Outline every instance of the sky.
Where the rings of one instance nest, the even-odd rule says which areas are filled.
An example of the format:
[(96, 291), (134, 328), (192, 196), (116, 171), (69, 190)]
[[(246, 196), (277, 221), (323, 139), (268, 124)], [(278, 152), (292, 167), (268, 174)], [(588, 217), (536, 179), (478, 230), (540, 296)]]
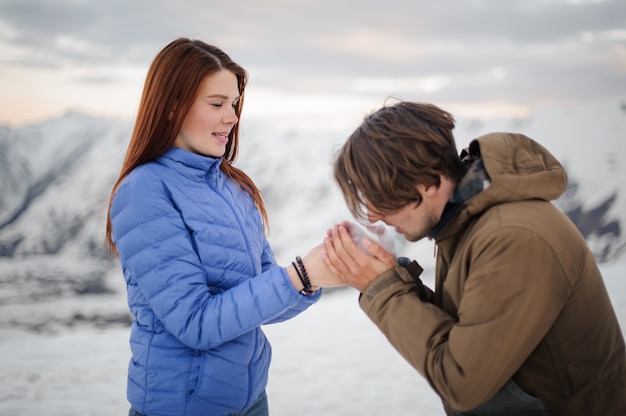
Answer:
[(626, 0), (390, 0), (385, 2), (366, 0), (248, 0), (226, 1), (184, 0), (175, 2), (167, 0), (0, 0), (0, 123), (15, 127), (74, 111), (133, 120), (148, 67), (159, 50), (178, 37), (195, 38), (219, 46), (250, 73), (243, 116), (292, 128), (300, 126), (326, 129), (341, 128), (359, 121), (363, 115), (382, 105), (388, 97), (436, 103), (457, 116), (480, 119), (529, 117), (537, 107), (626, 96)]

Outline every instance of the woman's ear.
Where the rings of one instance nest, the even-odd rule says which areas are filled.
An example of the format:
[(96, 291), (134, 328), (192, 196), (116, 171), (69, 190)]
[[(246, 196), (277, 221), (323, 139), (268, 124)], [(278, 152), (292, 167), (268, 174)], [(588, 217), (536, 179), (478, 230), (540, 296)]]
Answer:
[(172, 121), (174, 117), (175, 113), (177, 109), (177, 102), (172, 105), (172, 109), (169, 113), (168, 117), (168, 121)]

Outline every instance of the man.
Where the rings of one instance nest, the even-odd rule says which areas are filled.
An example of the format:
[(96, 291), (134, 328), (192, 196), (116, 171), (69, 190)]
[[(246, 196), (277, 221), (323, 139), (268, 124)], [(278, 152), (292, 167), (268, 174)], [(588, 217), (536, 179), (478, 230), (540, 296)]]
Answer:
[(523, 135), (504, 133), (489, 134), (475, 139), (459, 158), (453, 136), (454, 117), (434, 105), (403, 102), (382, 108), (366, 118), (338, 152), (333, 171), (351, 213), (357, 218), (371, 222), (381, 220), (414, 242), (426, 237), (435, 240), (437, 250), (435, 292), (424, 286), (419, 278), (421, 269), (416, 262), (398, 261), (374, 241), (364, 239), (365, 254), (352, 241), (345, 224), (334, 227), (326, 241), (328, 267), (361, 292), (360, 306), (404, 358), (425, 377), (441, 398), (447, 415), (626, 415), (626, 355), (623, 336), (595, 260), (575, 225), (551, 203), (565, 191), (567, 179), (563, 167), (545, 148)]

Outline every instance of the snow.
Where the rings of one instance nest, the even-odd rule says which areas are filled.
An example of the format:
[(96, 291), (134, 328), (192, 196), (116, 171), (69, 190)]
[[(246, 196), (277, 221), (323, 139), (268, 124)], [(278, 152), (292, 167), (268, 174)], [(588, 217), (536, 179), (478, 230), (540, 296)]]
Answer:
[[(19, 131), (19, 154), (30, 158), (27, 166), (34, 178), (45, 177), (62, 160), (74, 161), (70, 156), (86, 142), (79, 138), (89, 130), (101, 133), (74, 167), (76, 173), (55, 182), (39, 207), (35, 205), (4, 232), (4, 239), (15, 233), (23, 236), (26, 255), (0, 259), (0, 415), (125, 415), (129, 407), (125, 397), (129, 328), (122, 323), (128, 313), (124, 283), (117, 266), (102, 278), (110, 294), (74, 296), (76, 285), (64, 284), (90, 275), (96, 283), (100, 264), (84, 252), (91, 245), (99, 244), (103, 233), (106, 201), (124, 153), (130, 126), (125, 122), (109, 128), (107, 122), (86, 120), (79, 114), (70, 114), (45, 126), (31, 126)], [(325, 294), (319, 303), (290, 321), (264, 328), (274, 348), (268, 391), (271, 415), (441, 415), (441, 403), (426, 381), (400, 357), (358, 307), (356, 290), (344, 289)], [(239, 164), (262, 189), (270, 218), (269, 240), (281, 265), (319, 243), (328, 226), (350, 217), (330, 174), (332, 153), (348, 134), (319, 130), (274, 133), (266, 125), (250, 123), (243, 130)], [(547, 108), (527, 119), (484, 122), (459, 120), (455, 135), (461, 148), (472, 138), (491, 131), (513, 131), (526, 134), (548, 147), (566, 166), (569, 176), (580, 185), (575, 201), (590, 210), (615, 192), (618, 197), (607, 218), (622, 221), (626, 206), (623, 178), (626, 173), (618, 155), (625, 153), (626, 113), (613, 101), (568, 108)], [(56, 217), (48, 212), (60, 216), (91, 219), (74, 241), (65, 245), (58, 256), (32, 255), (43, 251), (37, 247), (58, 234), (51, 226)], [(622, 255), (619, 263), (600, 265), (623, 331), (626, 327), (626, 258)], [(397, 244), (398, 254), (420, 260), (427, 276), (433, 276), (433, 242), (424, 241), (413, 244)]]
[[(268, 389), (270, 411), (273, 416), (306, 415), (342, 416), (347, 415), (441, 415), (442, 410), (439, 400), (425, 380), (400, 357), (358, 307), (356, 290), (344, 289), (323, 295), (319, 303), (292, 320), (264, 328), (273, 346), (273, 358)], [(81, 300), (69, 299), (10, 307), (0, 305), (3, 324), (0, 331), (0, 414), (18, 416), (39, 414), (53, 416), (91, 415), (96, 416), (125, 415), (129, 406), (125, 398), (126, 368), (129, 357), (128, 328), (120, 325), (98, 330), (92, 326), (59, 327), (54, 333), (37, 334), (7, 327), (6, 322), (33, 314), (47, 313), (59, 317), (87, 304), (92, 312), (124, 308), (125, 300), (123, 290), (109, 296), (97, 296)], [(604, 278), (623, 331), (626, 323), (626, 261), (616, 264), (601, 266)], [(120, 284), (122, 277), (111, 272), (112, 284)]]

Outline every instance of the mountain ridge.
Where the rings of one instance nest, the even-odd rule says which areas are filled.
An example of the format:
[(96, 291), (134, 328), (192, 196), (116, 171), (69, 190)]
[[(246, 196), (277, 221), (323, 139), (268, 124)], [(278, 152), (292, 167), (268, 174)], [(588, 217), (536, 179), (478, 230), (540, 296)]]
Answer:
[[(75, 283), (64, 286), (63, 293), (77, 293), (90, 286), (94, 292), (107, 289), (101, 280), (117, 263), (104, 248), (104, 228), (110, 191), (118, 175), (132, 130), (131, 122), (95, 117), (73, 111), (60, 117), (13, 129), (0, 125), (0, 269), (0, 302), (28, 297), (30, 293), (17, 290), (11, 285), (26, 279), (35, 282), (51, 281), (51, 270)], [(623, 148), (623, 138), (626, 133), (626, 113), (617, 99), (575, 107), (543, 109), (528, 119), (497, 120), (493, 121), (458, 120), (455, 134), (460, 148), (474, 136), (493, 131), (516, 131), (534, 138), (548, 148), (566, 167), (570, 181), (566, 193), (555, 204), (576, 223), (600, 262), (617, 261), (624, 257), (626, 246), (623, 228), (626, 217), (626, 190), (623, 182), (624, 169), (617, 156)], [(261, 122), (251, 120), (241, 131), (240, 155), (237, 164), (253, 178), (264, 195), (270, 217), (269, 239), (280, 264), (320, 243), (327, 228), (350, 217), (331, 175), (332, 154), (348, 134), (298, 131), (282, 133)], [(433, 264), (431, 243), (405, 244), (399, 239), (398, 253), (417, 258), (428, 266)]]

